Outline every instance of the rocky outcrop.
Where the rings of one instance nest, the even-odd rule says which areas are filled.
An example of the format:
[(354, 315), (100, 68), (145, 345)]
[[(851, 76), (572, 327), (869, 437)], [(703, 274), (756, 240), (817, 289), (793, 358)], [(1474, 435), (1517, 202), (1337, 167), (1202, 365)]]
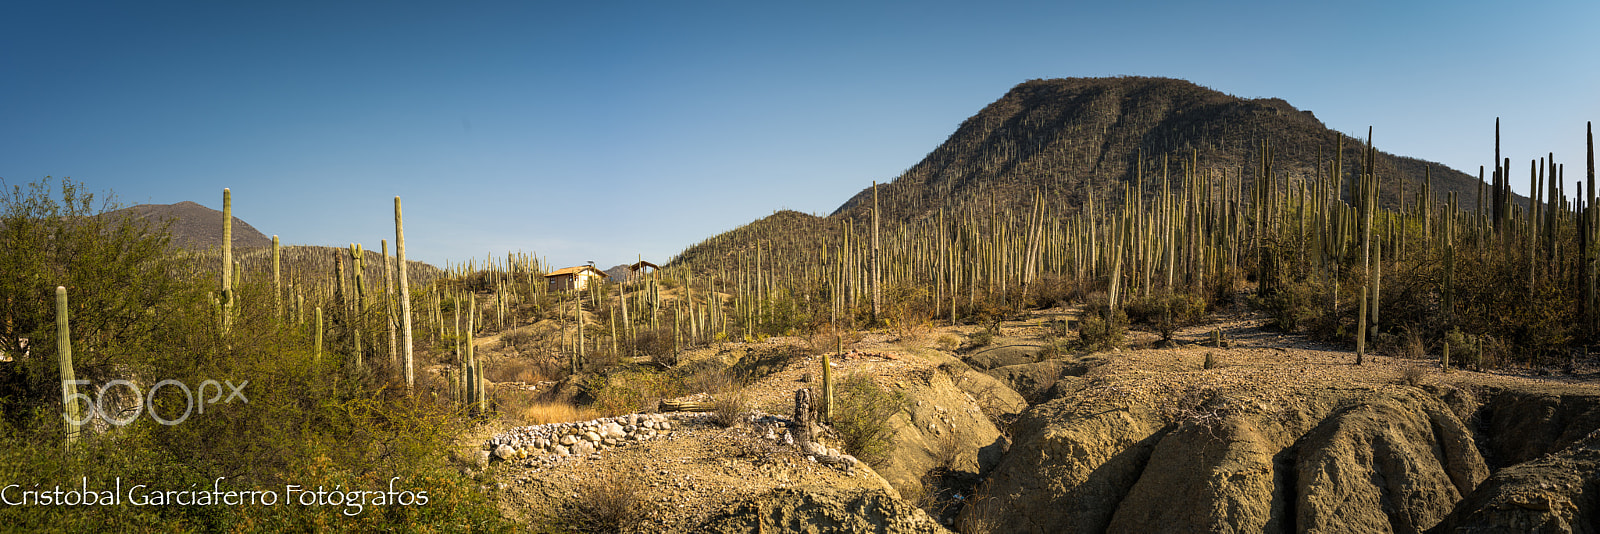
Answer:
[(933, 534), (949, 532), (921, 510), (880, 490), (846, 490), (826, 488), (802, 487), (774, 490), (739, 503), (723, 514), (707, 522), (700, 531), (719, 534), (775, 532), (817, 534), (840, 533)]
[(1471, 432), (1445, 403), (1420, 389), (1403, 387), (1308, 388), (1266, 396), (1260, 392), (1190, 389), (1179, 394), (1139, 395), (1125, 383), (1101, 383), (1029, 409), (1013, 427), (1016, 443), (962, 515), (964, 526), (1010, 532), (1421, 532), (1438, 524), (1488, 473)]

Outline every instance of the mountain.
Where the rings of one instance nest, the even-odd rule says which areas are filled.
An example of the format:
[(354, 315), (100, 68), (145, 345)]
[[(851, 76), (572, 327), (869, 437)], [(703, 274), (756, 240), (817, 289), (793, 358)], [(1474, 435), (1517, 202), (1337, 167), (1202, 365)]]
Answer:
[[(884, 217), (906, 219), (975, 204), (1003, 209), (1028, 203), (1035, 192), (1081, 201), (1086, 187), (1116, 196), (1119, 188), (1107, 186), (1137, 179), (1142, 156), (1145, 193), (1159, 191), (1163, 159), (1167, 159), (1174, 184), (1181, 178), (1183, 166), (1195, 158), (1200, 176), (1256, 177), (1262, 141), (1270, 147), (1275, 176), (1317, 176), (1334, 157), (1339, 139), (1344, 141), (1342, 173), (1348, 186), (1359, 171), (1366, 142), (1331, 130), (1307, 110), (1300, 110), (1278, 98), (1248, 99), (1236, 97), (1179, 79), (1139, 77), (1033, 80), (1020, 84), (961, 124), (945, 142), (899, 177), (879, 187), (880, 204)], [(1384, 207), (1398, 206), (1401, 180), (1405, 181), (1405, 203), (1414, 205), (1427, 169), (1431, 168), (1435, 202), (1443, 203), (1446, 191), (1459, 191), (1462, 209), (1475, 208), (1479, 178), (1430, 162), (1378, 152), (1375, 163)], [(872, 192), (869, 187), (843, 204), (833, 215), (860, 218), (870, 215)]]
[[(1163, 167), (1175, 187), (1190, 170), (1196, 178), (1249, 190), (1260, 173), (1263, 142), (1269, 150), (1273, 178), (1295, 190), (1302, 179), (1331, 176), (1335, 155), (1341, 153), (1342, 198), (1353, 204), (1350, 193), (1363, 165), (1367, 142), (1330, 129), (1312, 114), (1277, 98), (1249, 99), (1237, 97), (1178, 79), (1142, 77), (1036, 79), (1021, 83), (962, 123), (949, 138), (906, 172), (876, 189), (884, 224), (918, 222), (943, 212), (1026, 217), (1039, 194), (1060, 214), (1071, 214), (1089, 198), (1119, 200), (1125, 184), (1140, 186), (1147, 199), (1161, 191)], [(858, 232), (870, 218), (874, 192), (870, 187), (851, 197), (825, 219), (792, 212), (780, 212), (689, 247), (672, 261), (714, 271), (754, 250), (757, 240), (780, 262), (832, 242), (852, 220)], [(1443, 205), (1450, 191), (1459, 192), (1459, 207), (1469, 211), (1477, 207), (1480, 179), (1443, 165), (1374, 150), (1373, 167), (1380, 180), (1380, 205), (1398, 209), (1403, 194), (1406, 206), (1415, 206), (1430, 173), (1433, 205)], [(1514, 196), (1513, 201), (1525, 205), (1526, 199)]]
[[(127, 214), (157, 223), (171, 221), (170, 231), (175, 245), (192, 250), (203, 250), (214, 247), (220, 247), (222, 243), (222, 213), (191, 201), (186, 201), (173, 204), (141, 204), (107, 213), (114, 216)], [(247, 247), (267, 247), (271, 245), (271, 239), (238, 217), (233, 217), (232, 240), (235, 250)]]

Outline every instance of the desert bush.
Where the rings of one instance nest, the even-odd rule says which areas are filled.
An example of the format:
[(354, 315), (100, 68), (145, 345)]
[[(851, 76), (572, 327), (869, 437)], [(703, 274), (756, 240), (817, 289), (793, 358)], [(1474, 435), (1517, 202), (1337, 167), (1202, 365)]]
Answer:
[(641, 507), (644, 503), (643, 489), (637, 476), (605, 476), (591, 484), (584, 484), (572, 503), (571, 528), (581, 532), (620, 532), (625, 527), (634, 526), (640, 517)]
[(593, 400), (589, 407), (605, 416), (613, 416), (640, 412), (654, 405), (659, 399), (680, 396), (685, 390), (683, 382), (674, 375), (637, 367), (616, 369), (607, 375), (591, 375), (585, 384), (585, 389)]
[(902, 392), (891, 392), (881, 388), (868, 374), (856, 373), (841, 380), (837, 387), (832, 425), (847, 450), (859, 459), (875, 467), (883, 465), (892, 446), (893, 430), (889, 423), (890, 418), (904, 409), (906, 400)]
[(1286, 332), (1297, 332), (1308, 326), (1327, 311), (1328, 288), (1321, 282), (1301, 279), (1281, 283), (1275, 291), (1262, 295), (1258, 295), (1250, 297), (1250, 304), (1267, 315), (1270, 321), (1270, 325)]
[(1424, 383), (1428, 373), (1424, 367), (1417, 365), (1408, 365), (1401, 371), (1401, 383), (1413, 387), (1421, 387)]
[(1085, 310), (1079, 330), (1079, 344), (1083, 349), (1093, 351), (1102, 351), (1121, 346), (1124, 341), (1128, 321), (1126, 315), (1120, 310), (1111, 310), (1090, 308)]
[(1476, 368), (1480, 366), (1482, 357), (1482, 352), (1478, 337), (1462, 332), (1458, 327), (1447, 332), (1443, 341), (1449, 345), (1454, 365), (1469, 368)]
[(960, 342), (959, 338), (949, 334), (944, 334), (939, 337), (936, 342), (937, 346), (940, 350), (948, 352), (953, 351), (959, 346)]
[(934, 304), (931, 300), (931, 294), (924, 285), (902, 283), (890, 285), (884, 295), (885, 320), (902, 341), (914, 342), (920, 339), (927, 329), (929, 318), (934, 315)]
[[(367, 350), (363, 364), (347, 345), (329, 343), (319, 357), (312, 348), (310, 327), (296, 322), (291, 312), (280, 317), (270, 273), (242, 271), (227, 332), (209, 294), (218, 289), (220, 254), (172, 249), (163, 228), (102, 214), (74, 183), (42, 183), (0, 191), (0, 313), (0, 346), (10, 353), (19, 338), (31, 338), (31, 356), (0, 368), (0, 473), (11, 483), (30, 485), (82, 479), (98, 489), (133, 480), (152, 488), (210, 487), (218, 479), (224, 491), (281, 488), (287, 485), (377, 489), (399, 476), (397, 489), (426, 490), (431, 498), (426, 506), (368, 506), (353, 516), (343, 506), (150, 506), (134, 513), (123, 507), (2, 507), (0, 524), (17, 531), (123, 531), (510, 530), (486, 496), (452, 466), (447, 451), (469, 424), (431, 372), (417, 372), (415, 393), (408, 396), (387, 359)], [(156, 423), (151, 412), (172, 420), (191, 405), (179, 388), (161, 387), (145, 414), (116, 429), (88, 427), (69, 447), (63, 432), (52, 298), (55, 285), (67, 286), (76, 377), (91, 382), (78, 390), (89, 396), (112, 380), (129, 380), (149, 394), (157, 380), (176, 380), (206, 397), (205, 380), (239, 383), (248, 402), (221, 402), (172, 425)], [(286, 282), (320, 284), (326, 273), (292, 273)], [(436, 362), (425, 350), (416, 357), (419, 371)], [(329, 306), (312, 298), (306, 306)]]
[(1228, 266), (1222, 269), (1211, 283), (1209, 296), (1211, 307), (1216, 308), (1226, 307), (1233, 304), (1244, 276), (1243, 272), (1237, 267)]
[(728, 366), (714, 359), (697, 360), (697, 361), (675, 369), (687, 393), (704, 393), (714, 395), (735, 389), (741, 386), (738, 380), (728, 370)]
[(722, 393), (713, 397), (713, 409), (710, 419), (714, 424), (724, 428), (728, 428), (737, 426), (744, 422), (746, 415), (749, 411), (749, 402), (743, 393), (735, 390)]
[(1175, 330), (1180, 327), (1195, 324), (1204, 318), (1207, 302), (1203, 297), (1163, 290), (1147, 297), (1133, 299), (1125, 309), (1130, 324), (1146, 325), (1154, 328), (1161, 335), (1162, 341), (1170, 341)]
[(973, 333), (968, 336), (970, 347), (984, 347), (989, 346), (993, 342), (995, 335), (992, 331), (985, 329)]
[(1027, 290), (1025, 305), (1030, 308), (1039, 309), (1053, 307), (1064, 307), (1069, 302), (1082, 299), (1084, 295), (1081, 285), (1071, 278), (1053, 273), (1047, 272), (1041, 274)]

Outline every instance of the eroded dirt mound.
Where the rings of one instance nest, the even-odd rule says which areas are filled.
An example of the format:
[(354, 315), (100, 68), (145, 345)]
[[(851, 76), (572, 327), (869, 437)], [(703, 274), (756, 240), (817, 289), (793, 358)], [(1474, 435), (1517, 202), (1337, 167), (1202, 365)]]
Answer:
[[(984, 407), (974, 396), (956, 385), (951, 376), (941, 371), (953, 369), (945, 367), (893, 384), (906, 393), (907, 408), (891, 417), (889, 423), (895, 432), (888, 459), (876, 470), (904, 496), (915, 496), (923, 490), (924, 478), (932, 471), (943, 468), (952, 476), (964, 476), (974, 479), (994, 468), (1003, 456), (1007, 444), (999, 430), (984, 412)], [(957, 380), (972, 371), (955, 369)]]
[(1007, 366), (1032, 363), (1038, 360), (1038, 356), (1044, 349), (1043, 345), (1030, 343), (1026, 344), (1013, 344), (989, 347), (978, 349), (967, 355), (964, 359), (973, 368), (984, 370)]
[(1489, 473), (1470, 430), (1447, 404), (1422, 388), (1349, 380), (1312, 367), (1297, 370), (1263, 367), (1187, 371), (1182, 351), (1149, 351), (1169, 361), (1159, 375), (1137, 362), (1121, 362), (1120, 373), (1093, 378), (1070, 395), (1030, 408), (1012, 428), (1016, 442), (975, 501), (962, 514), (964, 530), (992, 529), (1007, 532), (1288, 532), (1301, 530), (1347, 532), (1420, 532), (1436, 525)]
[(1590, 533), (1600, 532), (1600, 431), (1596, 431), (1560, 453), (1503, 469), (1483, 483), (1435, 532), (1447, 533), (1491, 532)]
[(1050, 399), (1052, 389), (1061, 378), (1068, 377), (1077, 377), (1083, 375), (1093, 368), (1103, 364), (1105, 359), (1091, 357), (1078, 359), (1053, 359), (1040, 362), (1003, 366), (989, 369), (985, 372), (1006, 384), (1024, 398), (1034, 402), (1042, 402)]
[(706, 523), (702, 532), (723, 534), (767, 532), (803, 533), (812, 534), (837, 533), (931, 534), (948, 532), (922, 511), (880, 490), (847, 490), (811, 487), (777, 489), (749, 499), (734, 506), (725, 514)]

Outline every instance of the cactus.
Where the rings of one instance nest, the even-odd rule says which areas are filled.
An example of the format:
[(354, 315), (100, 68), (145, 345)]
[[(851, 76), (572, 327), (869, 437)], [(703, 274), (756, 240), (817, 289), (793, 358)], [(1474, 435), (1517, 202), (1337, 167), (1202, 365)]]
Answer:
[(320, 363), (323, 347), (323, 320), (322, 307), (319, 306), (315, 308), (314, 360), (314, 361)]
[(396, 328), (394, 319), (393, 276), (389, 253), (386, 240), (380, 240), (380, 245), (384, 268), (384, 311), (385, 323), (388, 334), (388, 346), (392, 364), (399, 366), (398, 348), (396, 344)]
[(1365, 351), (1366, 347), (1367, 315), (1369, 287), (1363, 285), (1362, 296), (1359, 302), (1359, 306), (1357, 326), (1358, 329), (1356, 343), (1357, 348), (1356, 353), (1357, 354), (1356, 365), (1362, 365), (1364, 362)]
[(352, 259), (353, 275), (354, 281), (353, 286), (355, 297), (354, 302), (355, 314), (352, 321), (351, 319), (353, 352), (355, 359), (355, 367), (360, 368), (364, 363), (362, 341), (363, 332), (361, 326), (365, 316), (363, 251), (360, 245), (352, 243), (350, 247), (350, 254)]
[(1442, 358), (1441, 369), (1442, 367), (1442, 372), (1448, 373), (1450, 369), (1450, 347), (1448, 339), (1443, 341)]
[(401, 198), (397, 195), (394, 199), (396, 238), (396, 249), (400, 295), (400, 310), (402, 325), (401, 338), (404, 369), (407, 395), (412, 395), (414, 391), (414, 381), (411, 307), (406, 262), (402, 215)]
[(283, 319), (283, 291), (281, 283), (281, 267), (280, 263), (281, 255), (279, 237), (275, 234), (272, 238), (272, 249), (271, 253), (273, 276), (274, 293), (276, 309), (276, 314), (279, 319)]
[(228, 335), (231, 325), (231, 321), (234, 299), (232, 284), (233, 280), (233, 264), (231, 240), (232, 235), (231, 212), (231, 191), (226, 187), (223, 192), (223, 210), (222, 263), (221, 284), (222, 314), (221, 323), (224, 336)]
[(481, 363), (476, 360), (474, 342), (474, 332), (476, 328), (476, 312), (475, 297), (469, 296), (469, 305), (465, 344), (466, 358), (472, 371), (472, 379), (470, 383), (472, 391), (472, 397), (476, 404), (479, 413), (487, 413), (487, 400), (485, 394), (486, 379), (484, 377)]
[(74, 446), (81, 431), (80, 409), (76, 400), (79, 396), (72, 358), (67, 290), (64, 286), (57, 286), (55, 293), (58, 354), (61, 378), (64, 415), (66, 426), (65, 435), (68, 447)]
[(881, 314), (881, 269), (880, 262), (879, 219), (880, 221), (877, 188), (877, 183), (875, 180), (872, 187), (873, 193), (873, 208), (872, 212), (873, 222), (873, 232), (871, 262), (872, 304), (872, 318), (874, 323), (880, 322)]
[(1382, 241), (1380, 240), (1374, 243), (1374, 259), (1372, 267), (1370, 316), (1370, 328), (1369, 332), (1372, 342), (1376, 343), (1379, 321), (1379, 312), (1380, 302), (1379, 293), (1381, 289), (1382, 269)]

